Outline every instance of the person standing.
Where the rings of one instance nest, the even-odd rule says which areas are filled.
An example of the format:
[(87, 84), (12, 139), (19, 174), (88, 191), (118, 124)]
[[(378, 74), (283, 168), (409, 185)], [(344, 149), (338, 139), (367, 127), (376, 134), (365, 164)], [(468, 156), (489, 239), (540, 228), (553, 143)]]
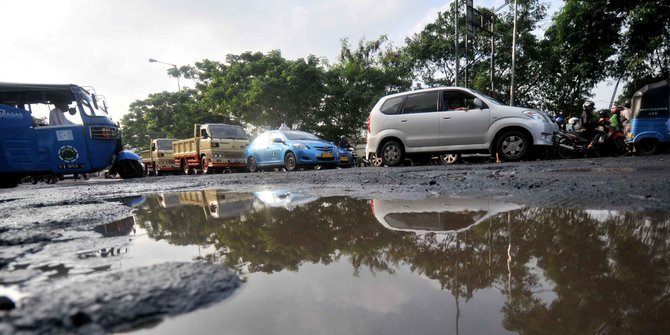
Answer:
[(627, 100), (624, 105), (625, 108), (621, 111), (620, 116), (621, 124), (623, 128), (624, 132), (630, 132), (630, 125), (632, 117), (632, 112), (631, 107), (630, 100)]
[(622, 126), (620, 119), (620, 112), (624, 109), (620, 106), (614, 105), (611, 109), (611, 115), (609, 119), (610, 120), (610, 124), (615, 130), (620, 131), (623, 129)]

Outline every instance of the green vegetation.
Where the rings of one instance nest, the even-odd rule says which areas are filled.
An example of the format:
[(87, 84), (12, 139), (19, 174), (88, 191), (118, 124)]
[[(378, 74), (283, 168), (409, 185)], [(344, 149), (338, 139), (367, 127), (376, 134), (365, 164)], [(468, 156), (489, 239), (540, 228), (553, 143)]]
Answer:
[[(145, 150), (150, 137), (183, 138), (192, 132), (192, 123), (213, 122), (230, 122), (264, 129), (277, 127), (283, 123), (334, 140), (342, 135), (359, 140), (371, 107), (381, 96), (418, 87), (454, 85), (456, 60), (453, 10), (442, 13), (421, 31), (406, 38), (404, 46), (392, 46), (384, 35), (371, 41), (362, 40), (353, 48), (346, 39), (342, 41), (340, 57), (334, 65), (313, 55), (295, 60), (286, 60), (278, 49), (269, 53), (251, 52), (228, 56), (222, 61), (205, 59), (190, 66), (168, 69), (168, 75), (195, 80), (195, 89), (150, 94), (148, 98), (134, 102), (122, 120), (124, 143)], [(620, 103), (645, 84), (670, 77), (670, 2), (663, 0), (566, 0), (560, 10), (551, 18), (547, 17), (546, 6), (539, 0), (519, 0), (517, 47), (515, 103), (574, 116), (597, 83), (608, 78), (621, 79), (625, 92), (617, 99)], [(482, 30), (477, 30), (474, 38), (470, 38), (468, 53), (464, 55), (465, 17), (461, 14), (459, 48), (459, 84), (464, 85), (464, 65), (468, 64), (468, 86), (494, 96), (504, 102), (509, 101), (511, 76), (512, 14), (508, 7), (494, 14), (490, 9), (478, 8), (480, 12), (493, 17), (495, 58), (493, 91), (490, 82), (490, 37)], [(463, 0), (460, 11), (466, 13)]]

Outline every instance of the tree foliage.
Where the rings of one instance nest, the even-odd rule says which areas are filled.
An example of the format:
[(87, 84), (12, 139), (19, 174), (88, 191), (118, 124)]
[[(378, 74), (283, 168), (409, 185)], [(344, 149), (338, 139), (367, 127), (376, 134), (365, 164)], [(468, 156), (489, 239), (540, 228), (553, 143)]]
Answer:
[[(133, 103), (122, 121), (126, 143), (136, 147), (144, 147), (148, 136), (189, 137), (194, 123), (209, 122), (232, 122), (259, 130), (277, 127), (281, 124), (312, 132), (332, 141), (342, 135), (359, 140), (364, 132), (366, 119), (372, 106), (383, 95), (422, 86), (455, 85), (456, 75), (456, 40), (459, 46), (459, 85), (465, 85), (465, 67), (468, 69), (468, 86), (505, 101), (510, 99), (513, 14), (511, 6), (500, 8), (494, 14), (493, 9), (476, 8), (494, 22), (492, 36), (478, 28), (468, 42), (467, 53), (465, 42), (465, 2), (461, 1), (458, 39), (455, 31), (453, 2), (449, 11), (438, 13), (437, 18), (418, 32), (406, 38), (405, 45), (393, 47), (384, 36), (370, 40), (362, 39), (354, 46), (342, 39), (340, 56), (334, 64), (312, 55), (294, 60), (284, 58), (279, 50), (226, 55), (224, 60), (202, 60), (194, 65), (167, 69), (170, 76), (195, 80), (195, 88), (173, 93), (157, 93)], [(662, 0), (595, 0), (591, 1), (567, 0), (553, 18), (548, 18), (546, 5), (540, 0), (518, 0), (517, 41), (515, 76), (515, 104), (538, 108), (567, 115), (578, 113), (584, 100), (589, 99), (595, 86), (607, 78), (621, 79), (625, 88), (622, 101), (643, 85), (670, 77), (670, 2)], [(494, 53), (490, 53), (492, 37)], [(491, 56), (495, 64), (491, 71)]]

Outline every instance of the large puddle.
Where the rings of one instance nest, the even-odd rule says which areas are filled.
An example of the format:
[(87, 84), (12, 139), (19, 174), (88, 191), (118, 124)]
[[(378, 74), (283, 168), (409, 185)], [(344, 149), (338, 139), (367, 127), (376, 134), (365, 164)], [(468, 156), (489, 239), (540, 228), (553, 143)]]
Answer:
[(115, 267), (123, 268), (167, 261), (204, 261), (224, 264), (237, 270), (246, 281), (229, 299), (192, 313), (165, 320), (149, 329), (139, 329), (136, 333), (182, 334), (192, 332), (212, 334), (376, 334), (625, 333), (664, 333), (670, 329), (670, 224), (668, 213), (639, 213), (543, 208), (526, 208), (494, 199), (431, 198), (420, 201), (361, 200), (344, 197), (313, 197), (285, 191), (270, 191), (247, 194), (210, 190), (153, 195), (128, 201), (137, 208), (133, 217), (97, 229), (104, 236), (133, 236), (126, 249), (96, 251), (119, 259)]

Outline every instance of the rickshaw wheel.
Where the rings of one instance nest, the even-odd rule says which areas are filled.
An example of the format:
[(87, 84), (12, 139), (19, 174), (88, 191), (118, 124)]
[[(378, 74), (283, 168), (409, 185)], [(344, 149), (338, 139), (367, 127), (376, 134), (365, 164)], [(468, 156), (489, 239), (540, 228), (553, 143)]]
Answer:
[(3, 176), (2, 180), (1, 178), (0, 181), (0, 188), (13, 188), (17, 186), (19, 182), (20, 179), (18, 177), (14, 177), (10, 176), (10, 177)]
[(642, 156), (652, 155), (655, 154), (658, 148), (658, 141), (654, 139), (647, 138), (635, 143), (635, 153)]

